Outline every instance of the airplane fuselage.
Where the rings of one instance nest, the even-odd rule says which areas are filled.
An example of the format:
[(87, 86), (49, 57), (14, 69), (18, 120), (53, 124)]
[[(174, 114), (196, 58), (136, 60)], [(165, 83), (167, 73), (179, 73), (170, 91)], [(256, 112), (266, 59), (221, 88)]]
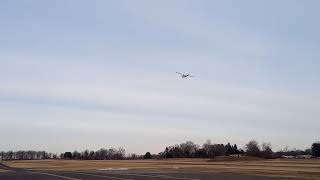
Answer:
[(184, 74), (179, 72), (175, 72), (180, 75), (182, 79), (183, 78), (193, 77), (195, 77), (189, 74)]

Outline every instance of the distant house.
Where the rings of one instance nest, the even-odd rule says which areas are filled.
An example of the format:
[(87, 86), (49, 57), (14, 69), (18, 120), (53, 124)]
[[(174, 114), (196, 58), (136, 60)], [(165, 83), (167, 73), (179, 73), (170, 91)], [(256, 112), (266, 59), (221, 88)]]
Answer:
[(312, 158), (312, 155), (297, 155), (296, 158), (301, 159), (308, 159)]
[(243, 156), (240, 154), (232, 154), (228, 156), (232, 157), (236, 157), (239, 158)]
[(282, 155), (284, 156), (280, 156), (283, 158), (290, 159), (308, 159), (312, 158), (312, 155), (302, 155), (292, 156), (288, 156)]
[(294, 156), (288, 156), (284, 155), (280, 157), (288, 159), (294, 159), (296, 157)]

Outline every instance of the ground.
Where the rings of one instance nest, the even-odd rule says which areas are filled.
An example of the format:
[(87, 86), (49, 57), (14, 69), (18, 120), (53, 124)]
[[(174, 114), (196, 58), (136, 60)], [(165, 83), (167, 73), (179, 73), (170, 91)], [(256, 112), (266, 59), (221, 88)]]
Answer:
[[(21, 179), (38, 179), (36, 178), (45, 179), (72, 179), (76, 180), (81, 179), (108, 179), (131, 180), (156, 179), (170, 179), (191, 180), (202, 179), (200, 180), (211, 179), (261, 179), (266, 180), (277, 179), (281, 179), (280, 177), (287, 179), (291, 178), (306, 179), (320, 179), (320, 159), (300, 160), (279, 159), (271, 160), (253, 160), (231, 161), (224, 161), (204, 159), (173, 159), (169, 160), (134, 160), (112, 161), (95, 161), (73, 160), (44, 160), (22, 161), (6, 161), (5, 164), (15, 169), (10, 172), (0, 172), (0, 179), (19, 179), (19, 177), (25, 177)], [(24, 169), (22, 172), (20, 169)]]
[(0, 169), (0, 173), (3, 172), (8, 172), (8, 170)]

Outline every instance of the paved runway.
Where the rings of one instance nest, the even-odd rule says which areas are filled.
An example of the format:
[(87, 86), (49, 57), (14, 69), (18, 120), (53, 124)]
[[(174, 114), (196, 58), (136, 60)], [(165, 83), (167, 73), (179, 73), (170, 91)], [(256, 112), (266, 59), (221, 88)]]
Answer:
[[(0, 179), (3, 180), (294, 180), (289, 178), (276, 178), (257, 176), (250, 176), (233, 174), (217, 173), (193, 172), (154, 172), (154, 173), (138, 171), (95, 171), (73, 172), (39, 172), (23, 170), (11, 169), (11, 172), (0, 172)], [(8, 169), (8, 167), (2, 166), (0, 165), (1, 169)]]
[(211, 173), (185, 173), (181, 172), (177, 173), (155, 173), (133, 172), (41, 172), (19, 171), (15, 171), (10, 172), (0, 173), (0, 179), (3, 180), (64, 180), (123, 180), (182, 180), (293, 180), (289, 178), (276, 178), (257, 176), (251, 176), (231, 174)]

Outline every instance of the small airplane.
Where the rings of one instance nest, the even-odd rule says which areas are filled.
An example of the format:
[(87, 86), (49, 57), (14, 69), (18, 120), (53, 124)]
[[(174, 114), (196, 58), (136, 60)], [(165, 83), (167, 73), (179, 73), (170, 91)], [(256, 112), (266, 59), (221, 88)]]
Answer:
[(189, 74), (184, 74), (179, 72), (175, 72), (180, 75), (182, 79), (183, 78), (194, 77), (193, 75)]

